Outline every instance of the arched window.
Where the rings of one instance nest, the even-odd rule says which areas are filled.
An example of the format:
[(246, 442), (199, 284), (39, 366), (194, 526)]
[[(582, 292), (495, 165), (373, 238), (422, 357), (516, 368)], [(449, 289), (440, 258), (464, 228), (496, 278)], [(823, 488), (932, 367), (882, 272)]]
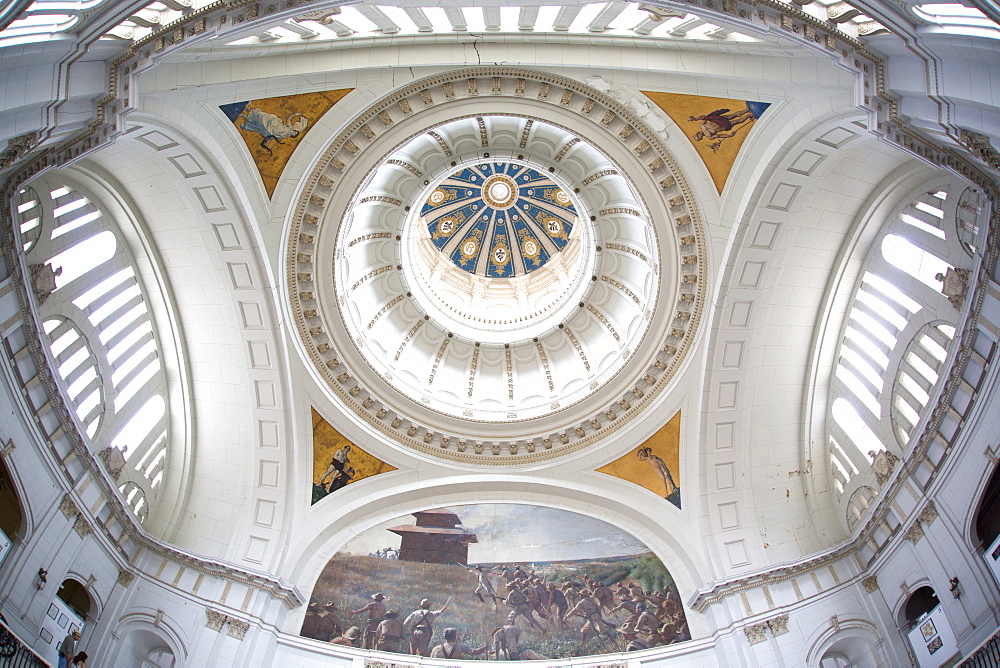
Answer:
[(906, 629), (915, 625), (922, 617), (936, 608), (940, 602), (933, 588), (926, 586), (922, 586), (916, 590), (910, 595), (905, 604), (902, 611)]
[[(127, 484), (131, 501), (125, 501), (141, 520), (147, 515), (163, 476), (163, 466), (168, 440), (169, 416), (166, 379), (162, 367), (159, 348), (143, 286), (119, 223), (131, 223), (109, 214), (98, 196), (78, 184), (65, 182), (56, 174), (48, 173), (20, 192), (22, 241), (32, 267), (51, 267), (54, 282), (34, 287), (49, 346), (62, 387), (96, 453), (100, 453), (120, 489)], [(125, 466), (111, 466), (119, 458), (107, 449), (117, 449), (126, 459)], [(127, 213), (113, 207), (119, 218)]]
[(934, 277), (939, 274), (946, 274), (951, 265), (941, 259), (934, 254), (920, 248), (905, 238), (894, 234), (887, 234), (883, 240), (881, 248), (883, 257), (892, 264), (936, 291), (940, 289), (940, 280)]
[(942, 296), (942, 282), (936, 277), (954, 266), (941, 258), (969, 258), (965, 251), (976, 243), (975, 226), (959, 218), (974, 213), (961, 208), (962, 199), (948, 196), (952, 190), (960, 194), (968, 189), (963, 182), (924, 188), (906, 198), (875, 235), (863, 261), (842, 329), (830, 391), (826, 424), (830, 480), (839, 497), (849, 530), (862, 519), (873, 501), (874, 482), (851, 480), (862, 472), (874, 477), (869, 466), (877, 453), (890, 448), (898, 458), (919, 435), (917, 429), (940, 387), (939, 381), (954, 338), (956, 311)]

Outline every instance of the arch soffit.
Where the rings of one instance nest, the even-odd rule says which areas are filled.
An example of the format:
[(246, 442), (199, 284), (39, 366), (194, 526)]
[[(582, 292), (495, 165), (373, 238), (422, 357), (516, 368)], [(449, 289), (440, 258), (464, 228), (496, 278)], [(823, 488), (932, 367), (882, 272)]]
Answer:
[[(172, 287), (163, 269), (165, 265), (149, 228), (129, 190), (101, 165), (89, 159), (84, 159), (58, 172), (57, 178), (72, 186), (82, 186), (84, 191), (95, 196), (101, 205), (112, 217), (115, 231), (128, 247), (154, 327), (154, 333), (159, 357), (164, 364), (166, 377), (170, 379), (164, 388), (170, 417), (170, 443), (167, 456), (172, 461), (187, 462), (191, 451), (193, 400), (187, 349)], [(168, 510), (178, 507), (187, 487), (187, 472), (185, 467), (175, 469), (165, 468), (165, 476), (178, 469), (184, 473), (159, 487), (152, 518), (164, 517)], [(144, 269), (144, 259), (152, 269), (152, 277)]]
[(865, 619), (857, 618), (840, 619), (838, 615), (837, 627), (827, 620), (812, 634), (813, 638), (809, 644), (806, 662), (807, 666), (819, 668), (820, 662), (825, 654), (835, 643), (848, 638), (860, 638), (878, 659), (883, 639), (875, 624)]
[[(153, 634), (162, 641), (165, 648), (170, 650), (179, 665), (183, 665), (187, 658), (187, 648), (183, 637), (177, 630), (178, 625), (169, 615), (165, 614), (158, 619), (155, 611), (151, 612), (131, 612), (120, 617), (113, 634), (123, 640), (130, 633), (136, 631), (142, 631)], [(121, 641), (116, 642), (120, 647)]]
[[(980, 549), (987, 549), (987, 545), (980, 546), (977, 536), (976, 522), (984, 495), (991, 478), (997, 470), (997, 464), (982, 469), (977, 480), (976, 484), (961, 488), (966, 492), (959, 498), (948, 498), (947, 505), (951, 508), (965, 508), (965, 514), (961, 524), (964, 539), (969, 547), (976, 552)], [(977, 465), (982, 466), (978, 459), (982, 454), (972, 452), (973, 448), (966, 452), (966, 457), (975, 457)]]
[[(815, 120), (810, 120), (792, 134), (795, 140), (775, 151), (765, 178), (756, 185), (740, 224), (733, 226), (715, 289), (723, 292), (727, 298), (714, 300), (717, 305), (712, 311), (707, 352), (711, 361), (705, 366), (704, 387), (708, 389), (707, 401), (714, 400), (717, 381), (740, 379), (740, 396), (750, 396), (762, 380), (753, 385), (753, 377), (738, 369), (724, 368), (723, 344), (726, 339), (741, 340), (743, 354), (759, 345), (763, 333), (754, 320), (783, 291), (797, 287), (793, 282), (785, 286), (775, 267), (794, 240), (787, 230), (795, 215), (810, 208), (814, 197), (827, 183), (834, 184), (839, 178), (836, 169), (846, 161), (857, 160), (856, 151), (879, 141), (860, 128), (852, 128), (855, 112), (833, 112)], [(800, 494), (801, 512), (815, 519), (827, 514), (827, 523), (817, 526), (814, 549), (822, 549), (839, 537), (824, 530), (839, 524), (830, 507), (817, 508), (813, 505), (822, 496), (807, 488), (808, 495)], [(797, 446), (785, 455), (789, 469), (807, 470), (805, 451)], [(712, 435), (721, 418), (714, 412), (703, 411), (701, 432)], [(702, 448), (701, 464), (705, 473), (723, 460), (707, 448)], [(735, 420), (735, 432), (745, 432), (749, 427), (739, 425), (749, 417), (738, 403), (728, 420)], [(829, 255), (841, 252), (843, 241), (831, 236), (822, 250)], [(746, 322), (732, 323), (736, 303), (742, 303), (747, 309)], [(816, 326), (800, 344), (816, 352)], [(811, 169), (802, 169), (800, 159), (808, 151), (816, 161)], [(760, 270), (756, 281), (746, 281), (744, 275), (751, 264)], [(846, 225), (855, 220), (854, 202), (841, 216)], [(745, 522), (769, 522), (753, 513), (741, 513)], [(775, 200), (782, 188), (789, 194), (790, 199), (775, 207)], [(733, 466), (752, 468), (736, 454)], [(824, 467), (812, 457), (813, 471), (825, 471)], [(812, 475), (800, 475), (803, 485), (811, 485)], [(875, 149), (891, 151), (891, 146), (875, 143)], [(802, 424), (808, 415), (796, 416), (795, 424)], [(835, 135), (840, 138), (839, 149), (831, 140)], [(832, 261), (831, 272), (838, 272), (837, 261)], [(867, 193), (877, 192), (879, 186), (871, 185)], [(756, 505), (750, 495), (741, 500)], [(804, 396), (808, 387), (803, 377), (802, 392)], [(831, 289), (828, 282), (824, 287), (828, 297)], [(765, 223), (771, 232), (764, 233)]]
[[(214, 261), (217, 275), (230, 278), (232, 264), (246, 264), (253, 284), (220, 288), (232, 304), (232, 336), (239, 341), (235, 347), (241, 350), (243, 359), (240, 372), (244, 377), (240, 385), (246, 393), (242, 403), (255, 419), (247, 430), (253, 439), (263, 442), (265, 425), (258, 421), (266, 416), (267, 430), (276, 423), (276, 428), (266, 436), (277, 447), (264, 451), (269, 459), (289, 457), (289, 453), (280, 450), (293, 440), (284, 411), (269, 409), (253, 396), (255, 382), (270, 383), (274, 388), (275, 409), (288, 404), (290, 400), (284, 342), (273, 323), (279, 321), (272, 294), (273, 276), (262, 252), (258, 227), (247, 214), (246, 202), (226, 177), (227, 173), (201, 144), (199, 140), (180, 127), (163, 118), (137, 113), (130, 116), (130, 121), (141, 124), (142, 129), (119, 138), (119, 142), (131, 142), (135, 149), (105, 156), (98, 152), (90, 159), (105, 169), (126, 168), (135, 153), (141, 151), (153, 158), (161, 169), (161, 174), (187, 202), (187, 209), (206, 242), (206, 253)], [(194, 188), (213, 187), (227, 206), (223, 212), (204, 212)], [(175, 163), (176, 173), (167, 159), (184, 152), (194, 157), (205, 173), (187, 178)], [(156, 131), (170, 138), (174, 144), (158, 152), (139, 137), (150, 131)], [(190, 495), (179, 495), (174, 514), (164, 525), (176, 531), (181, 529), (179, 521)], [(233, 228), (238, 246), (227, 246), (214, 224)], [(186, 460), (177, 464), (190, 476), (197, 476), (194, 466), (195, 445)], [(284, 514), (277, 516), (274, 529), (255, 527), (256, 534), (276, 537)], [(252, 359), (252, 344), (258, 345), (265, 342), (269, 353)], [(241, 541), (233, 541), (229, 558), (239, 562)], [(191, 411), (193, 440), (198, 441), (196, 406)], [(197, 318), (185, 318), (183, 305), (178, 304), (182, 322), (197, 322)], [(193, 388), (199, 380), (189, 366), (188, 372)], [(245, 484), (255, 496), (258, 486), (248, 479)], [(181, 330), (187, 348), (194, 345)], [(254, 450), (257, 460), (263, 455), (258, 446)], [(167, 243), (161, 250), (169, 250), (173, 244)], [(286, 461), (287, 470), (292, 470), (292, 465)], [(254, 307), (245, 311), (246, 304)]]
[[(835, 272), (837, 282), (830, 285), (823, 314), (823, 326), (818, 328), (810, 374), (808, 409), (816, 417), (803, 424), (803, 442), (816, 444), (823, 452), (812, 459), (826, 461), (829, 428), (825, 417), (830, 403), (829, 386), (835, 372), (835, 356), (844, 334), (844, 327), (851, 310), (851, 304), (863, 271), (892, 217), (929, 188), (944, 187), (962, 181), (955, 174), (918, 163), (901, 175), (891, 174), (873, 192), (844, 245)], [(918, 316), (912, 316), (906, 328), (899, 333), (899, 345), (889, 353), (889, 368), (895, 370), (913, 335), (924, 325), (939, 319), (932, 309), (924, 308)], [(845, 484), (838, 508), (842, 511), (854, 491), (862, 486), (873, 486), (873, 475), (864, 471)], [(890, 444), (897, 444), (896, 438), (877, 430)], [(847, 522), (844, 513), (839, 512), (841, 522)]]
[(14, 450), (2, 456), (4, 464), (13, 484), (13, 491), (21, 513), (22, 522), (19, 535), (14, 547), (15, 551), (21, 545), (26, 545), (30, 540), (35, 528), (35, 521), (31, 506), (27, 501), (26, 488), (16, 462), (18, 458), (16, 447)]

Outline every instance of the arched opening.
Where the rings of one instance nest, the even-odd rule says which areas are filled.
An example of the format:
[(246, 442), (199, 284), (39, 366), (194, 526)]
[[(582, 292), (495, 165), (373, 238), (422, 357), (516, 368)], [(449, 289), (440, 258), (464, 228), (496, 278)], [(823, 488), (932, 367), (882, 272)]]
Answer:
[(79, 582), (73, 579), (66, 579), (62, 584), (56, 595), (64, 603), (83, 620), (86, 620), (91, 608), (91, 598), (85, 587)]
[(14, 485), (14, 481), (4, 461), (0, 458), (0, 533), (0, 564), (11, 550), (13, 542), (20, 537), (24, 517), (20, 502)]
[(924, 585), (913, 592), (903, 608), (903, 614), (906, 628), (914, 626), (924, 615), (930, 612), (939, 605), (939, 600), (933, 588)]
[(925, 585), (912, 592), (898, 612), (897, 619), (901, 631), (909, 642), (918, 666), (928, 666), (951, 665), (948, 661), (960, 651), (946, 611), (933, 588)]
[(115, 661), (116, 665), (122, 665), (137, 666), (141, 668), (173, 668), (176, 661), (175, 656), (165, 640), (158, 634), (144, 628), (129, 631), (123, 638), (120, 651)]
[[(841, 631), (822, 655), (818, 664), (819, 668), (875, 668), (880, 664), (876, 659), (875, 653), (866, 633), (862, 635), (853, 635), (851, 630), (846, 632)], [(853, 632), (860, 631), (856, 628)]]
[(58, 659), (58, 648), (65, 638), (76, 630), (82, 632), (92, 608), (92, 600), (84, 585), (71, 577), (63, 581), (41, 621), (41, 626), (35, 646), (36, 650), (55, 665)]
[(973, 538), (978, 539), (980, 548), (987, 549), (995, 542), (1000, 533), (1000, 465), (994, 471), (982, 494), (975, 517)]

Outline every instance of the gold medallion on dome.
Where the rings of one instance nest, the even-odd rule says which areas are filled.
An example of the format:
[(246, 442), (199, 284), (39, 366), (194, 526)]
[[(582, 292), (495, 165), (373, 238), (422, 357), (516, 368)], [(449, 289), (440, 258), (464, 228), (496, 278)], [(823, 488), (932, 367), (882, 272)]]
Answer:
[(484, 201), (491, 207), (495, 209), (506, 209), (513, 205), (517, 199), (518, 195), (518, 189), (517, 185), (513, 179), (505, 174), (494, 174), (486, 179), (482, 188), (482, 196)]
[(522, 255), (528, 258), (534, 259), (538, 257), (540, 250), (540, 246), (536, 240), (529, 238), (524, 240), (521, 246)]

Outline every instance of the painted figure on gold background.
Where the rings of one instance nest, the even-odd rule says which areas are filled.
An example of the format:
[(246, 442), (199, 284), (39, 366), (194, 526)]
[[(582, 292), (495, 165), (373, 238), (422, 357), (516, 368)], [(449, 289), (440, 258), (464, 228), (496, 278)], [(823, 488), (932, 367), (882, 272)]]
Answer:
[(309, 119), (301, 113), (294, 113), (285, 120), (274, 114), (266, 112), (256, 107), (248, 107), (241, 115), (242, 121), (239, 127), (250, 132), (260, 134), (263, 138), (259, 145), (272, 155), (274, 154), (269, 145), (273, 140), (282, 145), (282, 139), (297, 137), (309, 125)]

